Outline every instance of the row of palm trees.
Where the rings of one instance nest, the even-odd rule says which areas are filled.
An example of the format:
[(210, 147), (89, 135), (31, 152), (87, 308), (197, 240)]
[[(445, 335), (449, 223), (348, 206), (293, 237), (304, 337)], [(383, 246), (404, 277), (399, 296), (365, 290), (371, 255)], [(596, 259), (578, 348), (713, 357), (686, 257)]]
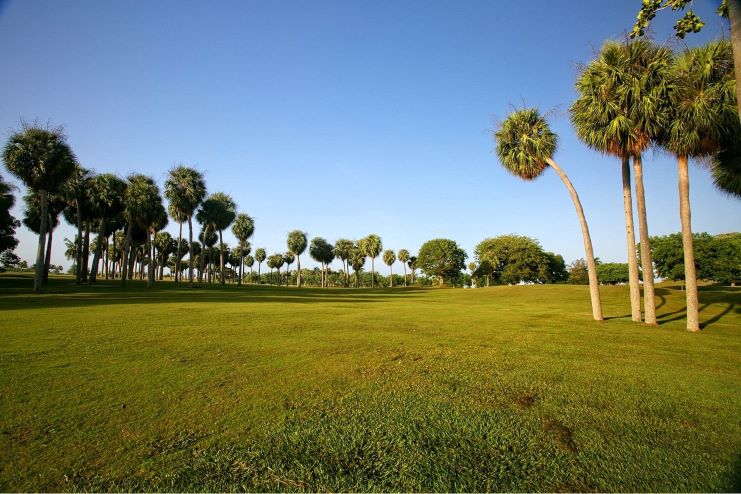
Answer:
[[(580, 139), (591, 148), (620, 159), (628, 257), (631, 312), (633, 321), (641, 322), (639, 275), (633, 219), (631, 179), (631, 162), (634, 177), (644, 288), (644, 322), (649, 325), (657, 325), (651, 255), (643, 177), (643, 154), (652, 147), (658, 147), (677, 157), (680, 210), (684, 251), (688, 331), (699, 331), (698, 298), (692, 236), (689, 195), (688, 158), (710, 158), (716, 183), (725, 192), (741, 198), (741, 122), (736, 107), (735, 81), (731, 45), (724, 40), (685, 50), (676, 56), (669, 48), (642, 39), (634, 42), (607, 42), (597, 57), (583, 69), (576, 82), (578, 97), (570, 108), (571, 120)], [(498, 156), (503, 166), (516, 176), (528, 180), (536, 178), (549, 166), (555, 170), (568, 189), (581, 223), (588, 268), (593, 315), (595, 320), (603, 320), (596, 269), (588, 226), (577, 194), (566, 175), (553, 158), (557, 145), (557, 138), (542, 115), (535, 109), (523, 109), (512, 113), (495, 132)]]

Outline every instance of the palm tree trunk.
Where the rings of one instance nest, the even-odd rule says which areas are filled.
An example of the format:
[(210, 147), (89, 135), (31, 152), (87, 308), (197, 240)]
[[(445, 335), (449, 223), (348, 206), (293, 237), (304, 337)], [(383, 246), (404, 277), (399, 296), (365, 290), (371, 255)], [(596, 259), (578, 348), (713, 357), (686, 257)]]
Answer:
[(240, 246), (240, 258), (239, 275), (238, 286), (242, 286), (243, 268), (243, 250)]
[(390, 274), (389, 279), (390, 288), (393, 288), (393, 275), (392, 268), (393, 267), (389, 266), (390, 270)]
[(103, 248), (103, 240), (107, 241), (107, 237), (104, 238), (101, 236), (105, 234), (108, 222), (107, 218), (104, 216), (101, 221), (101, 229), (99, 234), (96, 248), (93, 259), (93, 268), (90, 274), (89, 281), (90, 284), (95, 284), (97, 280), (97, 270)]
[(371, 288), (374, 288), (375, 275), (374, 262), (375, 257), (371, 257), (372, 269), (371, 284)]
[(182, 232), (182, 223), (179, 223), (179, 234), (176, 254), (175, 265), (175, 282), (180, 282), (180, 276), (181, 254)]
[(40, 208), (40, 218), (39, 237), (36, 260), (35, 269), (34, 287), (33, 288), (34, 293), (40, 293), (42, 288), (44, 267), (46, 236), (47, 232), (46, 232), (48, 220), (48, 194), (46, 190), (39, 190)]
[(152, 237), (152, 233), (148, 231), (146, 241), (146, 247), (148, 255), (148, 259), (147, 282), (147, 288), (152, 288), (154, 281), (154, 257)]
[(82, 275), (81, 277), (82, 269), (82, 249), (83, 235), (82, 220), (80, 200), (78, 196), (76, 199), (77, 222), (76, 257), (76, 283), (79, 284), (82, 282)]
[(53, 232), (54, 228), (51, 227), (51, 221), (49, 221), (48, 233), (44, 266), (44, 283), (48, 283), (48, 279), (50, 266), (51, 254), (52, 242)]
[(259, 262), (258, 265), (258, 284), (262, 284), (261, 281), (261, 262)]
[(90, 239), (90, 220), (86, 220), (85, 225), (85, 235), (83, 247), (83, 255), (82, 260), (83, 264), (83, 268), (81, 272), (81, 281), (87, 284), (89, 275), (89, 261)]
[(602, 321), (603, 317), (596, 266), (589, 229), (581, 203), (577, 193), (569, 179), (563, 170), (551, 158), (546, 161), (557, 173), (568, 190), (578, 216), (582, 232), (583, 240), (587, 262), (591, 302), (594, 321)]
[(132, 232), (132, 224), (130, 221), (127, 227), (127, 231), (125, 236), (123, 249), (122, 256), (123, 257), (121, 265), (121, 285), (125, 287), (128, 273), (128, 260), (130, 255), (129, 251), (131, 246)]
[(297, 261), (297, 287), (301, 287), (301, 270), (300, 261), (300, 257), (297, 253), (296, 257)]
[(696, 332), (700, 330), (699, 323), (699, 306), (696, 271), (691, 223), (691, 211), (689, 193), (688, 160), (687, 156), (680, 156), (678, 160), (679, 168), (679, 185), (680, 207), (680, 216), (682, 228), (682, 236), (684, 256), (687, 315), (687, 331)]
[(643, 183), (642, 166), (642, 159), (640, 155), (633, 157), (634, 176), (636, 192), (636, 201), (638, 210), (639, 232), (644, 294), (644, 317), (646, 325), (657, 325), (655, 301), (654, 279), (654, 275), (651, 250), (647, 222), (647, 215)]
[(222, 235), (222, 230), (219, 230), (220, 255), (220, 283), (221, 285), (225, 285), (224, 269), (224, 251)]
[(188, 215), (189, 237), (189, 287), (193, 288), (194, 284), (193, 283), (193, 250), (192, 219), (192, 215)]
[(407, 284), (407, 277), (406, 266), (406, 262), (403, 262), (404, 276), (404, 285), (406, 288)]
[(740, 96), (737, 99), (737, 105), (740, 118), (741, 116), (741, 0), (727, 0), (728, 12), (728, 16), (730, 24), (730, 34), (734, 60), (734, 64), (736, 87), (736, 94)]
[(631, 305), (631, 317), (634, 322), (641, 322), (640, 293), (639, 278), (634, 231), (631, 188), (630, 177), (630, 166), (629, 157), (622, 158), (622, 178), (625, 220), (627, 244), (629, 271), (630, 301)]

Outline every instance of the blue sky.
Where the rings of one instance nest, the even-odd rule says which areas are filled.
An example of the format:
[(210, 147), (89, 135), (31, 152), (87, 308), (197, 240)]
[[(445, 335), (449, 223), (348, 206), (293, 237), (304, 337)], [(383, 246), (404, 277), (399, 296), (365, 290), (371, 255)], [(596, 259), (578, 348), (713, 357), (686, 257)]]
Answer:
[[(454, 238), (473, 258), (473, 247), (483, 238), (509, 233), (529, 235), (570, 262), (584, 255), (578, 222), (565, 188), (551, 170), (534, 182), (525, 183), (505, 173), (494, 153), (491, 131), (513, 106), (534, 105), (548, 113), (561, 142), (555, 158), (569, 175), (581, 197), (593, 237), (596, 255), (607, 262), (626, 259), (619, 162), (590, 151), (575, 138), (567, 114), (579, 65), (588, 62), (606, 39), (620, 38), (631, 27), (641, 1), (564, 1), (477, 1), (136, 1), (121, 2), (24, 0), (0, 3), (0, 138), (4, 142), (21, 118), (63, 124), (81, 164), (100, 172), (151, 174), (162, 186), (168, 169), (180, 161), (204, 171), (210, 192), (224, 191), (257, 221), (252, 245), (272, 252), (285, 251), (286, 232), (297, 228), (330, 241), (379, 233), (386, 248), (417, 250), (425, 240), (438, 237)], [(649, 152), (644, 161), (650, 234), (679, 232), (676, 162), (660, 152)], [(741, 203), (714, 190), (707, 169), (691, 166), (691, 194), (694, 230), (719, 233), (741, 230)], [(715, 14), (715, 1), (695, 0), (695, 11), (708, 23), (702, 33), (686, 37), (690, 46), (721, 35), (728, 23)], [(658, 41), (684, 46), (672, 36), (673, 13), (662, 12), (651, 30)], [(73, 228), (63, 224), (57, 231), (53, 263), (69, 265), (63, 256), (63, 237), (73, 238)], [(21, 227), (18, 254), (31, 261), (37, 239)], [(20, 186), (3, 168), (1, 175)]]

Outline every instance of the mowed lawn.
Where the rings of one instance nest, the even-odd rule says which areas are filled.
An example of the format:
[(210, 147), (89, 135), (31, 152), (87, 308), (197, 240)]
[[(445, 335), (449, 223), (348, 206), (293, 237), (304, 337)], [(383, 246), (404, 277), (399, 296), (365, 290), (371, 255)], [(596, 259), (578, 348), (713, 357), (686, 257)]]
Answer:
[(586, 286), (526, 286), (461, 289), (324, 290), (268, 287), (206, 286), (194, 289), (164, 281), (148, 291), (137, 281), (124, 291), (111, 281), (92, 287), (75, 287), (68, 278), (54, 279), (44, 295), (30, 295), (31, 278), (0, 277), (0, 490), (295, 491), (534, 491), (741, 491), (741, 289), (705, 287), (700, 291), (702, 334), (684, 332), (684, 294), (672, 285), (657, 288), (659, 328), (630, 323), (627, 287), (602, 287), (607, 322), (593, 323)]

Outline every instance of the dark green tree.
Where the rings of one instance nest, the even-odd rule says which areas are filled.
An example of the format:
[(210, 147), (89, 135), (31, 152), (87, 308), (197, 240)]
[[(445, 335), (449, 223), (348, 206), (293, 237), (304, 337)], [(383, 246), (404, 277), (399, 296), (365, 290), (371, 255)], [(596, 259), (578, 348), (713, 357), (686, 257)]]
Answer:
[(460, 248), (454, 240), (438, 238), (425, 242), (420, 248), (417, 261), (417, 265), (427, 276), (434, 276), (438, 279), (440, 286), (444, 285), (445, 279), (453, 280), (457, 278), (465, 267), (465, 261), (468, 256), (462, 248)]

